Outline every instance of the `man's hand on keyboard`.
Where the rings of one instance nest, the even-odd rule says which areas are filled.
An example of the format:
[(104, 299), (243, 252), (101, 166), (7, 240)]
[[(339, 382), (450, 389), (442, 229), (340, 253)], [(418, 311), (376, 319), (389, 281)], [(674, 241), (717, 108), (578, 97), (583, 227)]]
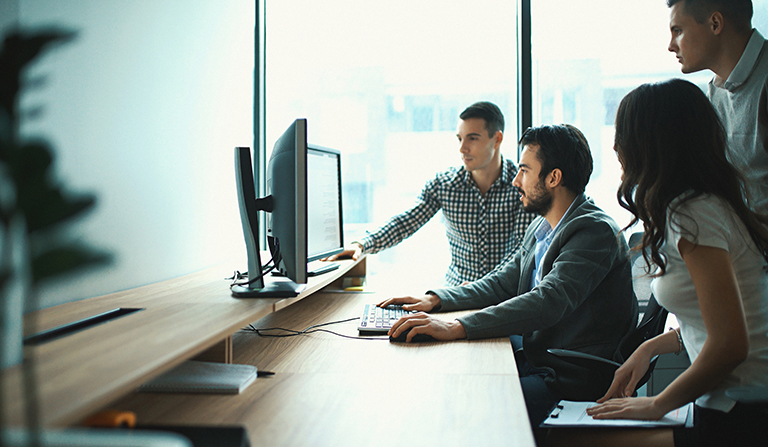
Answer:
[(396, 339), (402, 332), (409, 331), (405, 342), (411, 342), (414, 336), (418, 334), (424, 334), (432, 337), (437, 340), (446, 341), (466, 338), (466, 332), (463, 326), (458, 320), (448, 321), (440, 319), (423, 312), (419, 312), (414, 314), (404, 316), (395, 322), (387, 334)]
[(403, 309), (411, 311), (419, 311), (428, 312), (440, 305), (440, 299), (437, 295), (430, 294), (419, 297), (410, 296), (390, 298), (376, 305), (380, 307), (385, 307), (389, 305), (403, 305)]

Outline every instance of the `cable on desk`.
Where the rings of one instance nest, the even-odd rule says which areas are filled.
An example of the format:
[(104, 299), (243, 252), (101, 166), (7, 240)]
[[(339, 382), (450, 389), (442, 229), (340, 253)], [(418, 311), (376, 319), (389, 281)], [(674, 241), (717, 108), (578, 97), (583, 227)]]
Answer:
[(279, 257), (279, 247), (277, 247), (270, 260), (265, 264), (261, 267), (261, 271), (258, 277), (252, 278), (245, 282), (236, 282), (249, 276), (249, 272), (242, 273), (236, 270), (231, 278), (225, 278), (225, 279), (234, 281), (230, 284), (230, 288), (237, 286), (246, 286), (251, 284), (263, 278), (267, 274), (276, 268), (276, 264), (274, 260)]
[[(254, 326), (249, 324), (246, 330), (254, 332), (259, 336), (276, 338), (291, 337), (310, 334), (312, 333), (321, 332), (329, 333), (344, 338), (360, 340), (388, 340), (388, 337), (360, 337), (350, 336), (325, 329), (320, 329), (321, 327), (336, 324), (358, 320), (360, 318), (358, 317), (348, 319), (323, 323), (310, 326), (302, 330), (296, 330), (276, 327), (274, 328), (255, 328)], [(267, 331), (279, 331), (288, 332), (285, 334), (275, 334), (263, 333)]]

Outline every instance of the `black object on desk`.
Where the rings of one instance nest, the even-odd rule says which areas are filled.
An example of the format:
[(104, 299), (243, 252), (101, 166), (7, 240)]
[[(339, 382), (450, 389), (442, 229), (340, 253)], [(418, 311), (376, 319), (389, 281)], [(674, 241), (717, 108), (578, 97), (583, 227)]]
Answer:
[(117, 318), (131, 314), (135, 312), (145, 310), (142, 308), (117, 308), (111, 310), (51, 329), (28, 336), (23, 339), (23, 344), (35, 346), (48, 342), (97, 325), (105, 323)]
[[(417, 334), (412, 338), (411, 342), (414, 343), (428, 342), (437, 341), (434, 337), (426, 334)], [(390, 336), (390, 342), (402, 343), (406, 342), (407, 336), (411, 329), (408, 329), (404, 331), (397, 337)]]
[(136, 429), (143, 430), (163, 431), (176, 433), (188, 438), (194, 447), (250, 447), (250, 442), (245, 428), (240, 426), (159, 426), (147, 425), (145, 426), (137, 426)]

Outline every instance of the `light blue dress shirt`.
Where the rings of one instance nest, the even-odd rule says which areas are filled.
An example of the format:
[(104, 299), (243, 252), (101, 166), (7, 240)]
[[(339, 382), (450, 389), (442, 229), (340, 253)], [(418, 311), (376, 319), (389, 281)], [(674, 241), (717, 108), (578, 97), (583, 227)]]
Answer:
[[(550, 225), (548, 221), (544, 219), (534, 233), (536, 240), (535, 253), (535, 268), (532, 273), (531, 284), (531, 290), (541, 283), (541, 261), (549, 248), (556, 232), (556, 231), (563, 219), (561, 218), (557, 225), (553, 229)], [(575, 199), (563, 215), (564, 216), (568, 213), (573, 205)]]

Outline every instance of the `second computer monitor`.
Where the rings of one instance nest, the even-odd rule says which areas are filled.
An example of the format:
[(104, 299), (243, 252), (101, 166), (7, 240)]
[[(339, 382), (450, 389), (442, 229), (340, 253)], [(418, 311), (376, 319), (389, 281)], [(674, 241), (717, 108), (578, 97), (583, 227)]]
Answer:
[(307, 261), (314, 261), (343, 251), (344, 243), (343, 234), (341, 171), (341, 156), (338, 150), (310, 144), (307, 151), (307, 206), (308, 256)]

